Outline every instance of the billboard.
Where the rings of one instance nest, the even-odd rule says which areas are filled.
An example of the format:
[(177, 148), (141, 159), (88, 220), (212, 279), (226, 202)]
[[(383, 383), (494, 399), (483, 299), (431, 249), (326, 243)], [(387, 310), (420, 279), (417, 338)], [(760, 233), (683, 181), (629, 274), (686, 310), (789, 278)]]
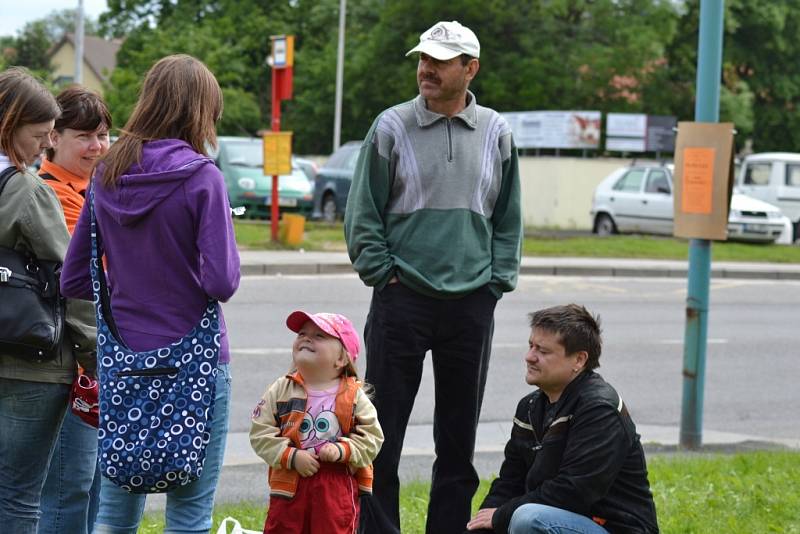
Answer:
[(509, 123), (517, 148), (576, 149), (598, 149), (600, 144), (601, 124), (601, 111), (529, 111), (500, 113)]
[(661, 116), (626, 113), (608, 113), (606, 119), (606, 150), (629, 152), (673, 152), (675, 144), (675, 134), (674, 129), (677, 124), (677, 118), (673, 116)]

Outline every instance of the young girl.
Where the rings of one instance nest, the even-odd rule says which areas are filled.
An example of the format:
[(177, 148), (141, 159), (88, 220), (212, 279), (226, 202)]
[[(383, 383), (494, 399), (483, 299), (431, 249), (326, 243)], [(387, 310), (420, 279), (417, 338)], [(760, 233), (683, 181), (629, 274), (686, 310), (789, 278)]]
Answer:
[(327, 313), (310, 314), (296, 310), (285, 320), (288, 328), (298, 334), (292, 346), (293, 370), (270, 386), (253, 412), (250, 439), (254, 451), (269, 464), (270, 506), (264, 530), (264, 534), (319, 533), (334, 534), (355, 533), (358, 524), (359, 492), (371, 494), (372, 464), (384, 439), (376, 411), (357, 377), (354, 364), (360, 349), (359, 338), (351, 322), (343, 315)]

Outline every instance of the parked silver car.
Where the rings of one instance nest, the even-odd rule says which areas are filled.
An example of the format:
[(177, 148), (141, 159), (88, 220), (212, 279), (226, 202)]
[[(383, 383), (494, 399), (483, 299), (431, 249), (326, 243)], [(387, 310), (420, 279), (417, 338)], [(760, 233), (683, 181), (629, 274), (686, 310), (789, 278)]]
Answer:
[[(626, 232), (673, 235), (673, 224), (672, 165), (641, 165), (618, 169), (605, 178), (595, 189), (592, 205), (593, 231), (600, 235)], [(784, 231), (786, 219), (777, 207), (735, 191), (732, 196), (728, 227), (728, 240), (773, 243)]]

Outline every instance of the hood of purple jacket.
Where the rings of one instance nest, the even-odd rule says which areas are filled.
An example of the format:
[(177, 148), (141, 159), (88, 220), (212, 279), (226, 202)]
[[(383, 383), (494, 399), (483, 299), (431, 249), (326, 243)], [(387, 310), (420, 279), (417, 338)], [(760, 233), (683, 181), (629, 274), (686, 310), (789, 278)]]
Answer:
[[(108, 212), (120, 225), (129, 226), (137, 223), (165, 199), (167, 198), (202, 166), (215, 163), (210, 157), (200, 155), (185, 141), (174, 139), (166, 139), (147, 142), (143, 145), (141, 161), (132, 165), (128, 171), (119, 177), (117, 185), (111, 188), (99, 187), (94, 193), (103, 198), (103, 203)], [(100, 164), (96, 173), (101, 177), (105, 167)]]

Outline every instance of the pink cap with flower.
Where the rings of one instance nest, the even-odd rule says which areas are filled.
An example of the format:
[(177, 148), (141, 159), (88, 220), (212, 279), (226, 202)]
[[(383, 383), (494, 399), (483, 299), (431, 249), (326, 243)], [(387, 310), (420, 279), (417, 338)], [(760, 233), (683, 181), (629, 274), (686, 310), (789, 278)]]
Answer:
[(297, 333), (307, 321), (311, 321), (328, 334), (339, 339), (342, 343), (349, 354), (351, 361), (355, 362), (358, 356), (360, 349), (360, 342), (359, 337), (351, 321), (342, 315), (333, 313), (323, 313), (311, 314), (301, 311), (294, 311), (286, 318), (286, 323), (289, 329)]

